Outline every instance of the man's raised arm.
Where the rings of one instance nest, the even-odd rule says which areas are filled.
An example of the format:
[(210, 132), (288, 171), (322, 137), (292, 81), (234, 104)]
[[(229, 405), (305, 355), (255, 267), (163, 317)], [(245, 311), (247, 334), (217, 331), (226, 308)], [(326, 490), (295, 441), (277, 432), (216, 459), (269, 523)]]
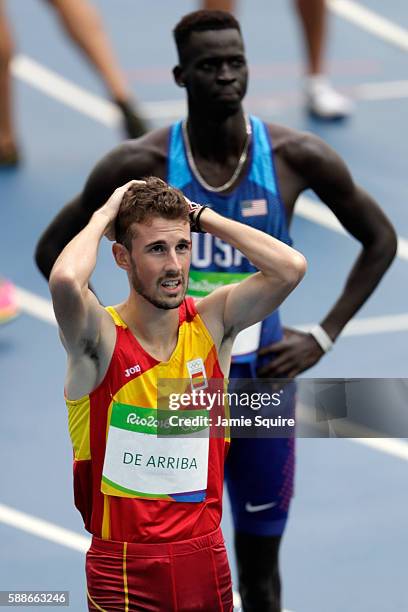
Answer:
[(111, 234), (114, 221), (124, 194), (134, 181), (130, 182), (116, 190), (104, 205), (95, 212), (86, 226), (71, 240), (58, 257), (51, 271), (49, 285), (56, 317), (64, 345), (71, 356), (75, 358), (86, 352), (95, 354), (100, 340), (102, 322), (104, 318), (109, 319), (101, 305), (89, 288), (89, 281), (96, 264), (99, 245), (103, 236)]
[(198, 210), (200, 228), (228, 243), (243, 253), (259, 271), (241, 282), (218, 289), (201, 301), (199, 308), (205, 318), (214, 314), (214, 320), (222, 320), (224, 329), (222, 335), (234, 338), (241, 330), (261, 321), (275, 310), (302, 279), (306, 270), (306, 261), (302, 254), (278, 240), (254, 228), (221, 216), (206, 207), (203, 211)]

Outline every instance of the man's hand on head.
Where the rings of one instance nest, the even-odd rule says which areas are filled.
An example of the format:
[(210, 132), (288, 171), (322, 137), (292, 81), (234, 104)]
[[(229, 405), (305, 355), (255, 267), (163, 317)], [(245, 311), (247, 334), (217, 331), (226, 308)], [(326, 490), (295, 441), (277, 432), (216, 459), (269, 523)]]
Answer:
[(105, 231), (105, 236), (111, 241), (115, 241), (115, 236), (114, 227), (116, 218), (124, 196), (130, 187), (137, 184), (144, 184), (147, 182), (140, 180), (132, 180), (116, 189), (104, 205), (97, 210), (95, 214), (102, 214), (107, 217), (108, 221), (107, 227)]
[(201, 233), (206, 233), (201, 229), (200, 222), (200, 217), (204, 209), (209, 208), (205, 205), (201, 205), (192, 201), (185, 197), (186, 200), (189, 207), (189, 212), (190, 228), (192, 232)]

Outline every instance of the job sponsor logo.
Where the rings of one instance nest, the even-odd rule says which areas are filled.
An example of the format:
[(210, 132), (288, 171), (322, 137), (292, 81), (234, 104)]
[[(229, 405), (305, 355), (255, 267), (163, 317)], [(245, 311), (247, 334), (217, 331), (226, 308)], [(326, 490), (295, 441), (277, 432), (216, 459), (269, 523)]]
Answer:
[(130, 376), (141, 372), (141, 369), (139, 365), (137, 364), (125, 370), (125, 377), (130, 377)]

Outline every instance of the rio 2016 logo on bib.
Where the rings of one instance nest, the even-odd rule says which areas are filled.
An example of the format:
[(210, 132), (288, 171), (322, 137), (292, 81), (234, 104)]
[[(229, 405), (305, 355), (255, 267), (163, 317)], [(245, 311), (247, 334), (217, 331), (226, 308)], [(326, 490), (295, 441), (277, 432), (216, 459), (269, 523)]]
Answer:
[(198, 358), (188, 361), (186, 365), (188, 370), (191, 382), (192, 390), (197, 390), (204, 389), (208, 387), (207, 377), (203, 360), (202, 358)]

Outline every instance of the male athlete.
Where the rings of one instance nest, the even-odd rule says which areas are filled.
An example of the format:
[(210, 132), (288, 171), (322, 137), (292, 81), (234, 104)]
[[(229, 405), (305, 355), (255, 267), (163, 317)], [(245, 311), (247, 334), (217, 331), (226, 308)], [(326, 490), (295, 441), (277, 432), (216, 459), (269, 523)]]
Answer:
[[(235, 18), (228, 13), (199, 11), (185, 16), (176, 27), (174, 32), (180, 63), (173, 69), (176, 83), (187, 90), (188, 115), (185, 121), (154, 131), (138, 140), (125, 142), (102, 159), (92, 172), (82, 193), (63, 209), (45, 232), (37, 248), (37, 264), (47, 277), (55, 259), (70, 238), (86, 224), (91, 214), (105, 201), (114, 188), (128, 180), (154, 174), (180, 189), (193, 201), (209, 204), (212, 209), (290, 243), (288, 228), (298, 196), (306, 189), (312, 189), (333, 212), (347, 231), (361, 243), (361, 250), (334, 305), (311, 334), (282, 329), (277, 311), (265, 320), (261, 329), (255, 327), (235, 348), (230, 378), (255, 376), (272, 377), (292, 377), (316, 364), (337, 338), (346, 324), (372, 293), (394, 257), (396, 250), (396, 238), (393, 228), (374, 200), (353, 181), (345, 164), (329, 146), (312, 134), (301, 133), (276, 124), (266, 125), (257, 118), (245, 115), (242, 105), (247, 86), (248, 72), (240, 27)], [(234, 439), (226, 466), (226, 477), (233, 512), (241, 596), (245, 611), (275, 612), (280, 609), (279, 546), (286, 522), (293, 484), (294, 462), (293, 443), (289, 440), (256, 440)], [(249, 260), (239, 250), (208, 234), (193, 236), (191, 290), (197, 296), (223, 282), (225, 273), (241, 274), (255, 271)]]
[[(240, 331), (266, 318), (299, 282), (305, 271), (305, 259), (294, 249), (258, 230), (223, 217), (208, 208), (190, 204), (182, 193), (155, 177), (141, 181), (132, 181), (119, 188), (92, 216), (85, 228), (63, 249), (52, 270), (49, 283), (61, 337), (69, 358), (65, 389), (74, 454), (75, 501), (93, 538), (86, 564), (89, 610), (149, 610), (157, 612), (232, 611), (232, 590), (226, 553), (220, 529), (225, 445), (224, 437), (183, 435), (159, 436), (151, 419), (162, 420), (164, 412), (158, 412), (158, 379), (192, 380), (187, 389), (199, 380), (209, 384), (228, 375), (233, 341)], [(193, 298), (185, 298), (191, 257), (191, 229), (208, 233), (240, 250), (260, 271), (239, 283), (221, 287), (195, 305)], [(128, 300), (114, 307), (103, 308), (89, 287), (89, 279), (95, 267), (99, 243), (104, 235), (117, 240), (112, 249), (117, 265), (127, 273), (130, 289)]]

